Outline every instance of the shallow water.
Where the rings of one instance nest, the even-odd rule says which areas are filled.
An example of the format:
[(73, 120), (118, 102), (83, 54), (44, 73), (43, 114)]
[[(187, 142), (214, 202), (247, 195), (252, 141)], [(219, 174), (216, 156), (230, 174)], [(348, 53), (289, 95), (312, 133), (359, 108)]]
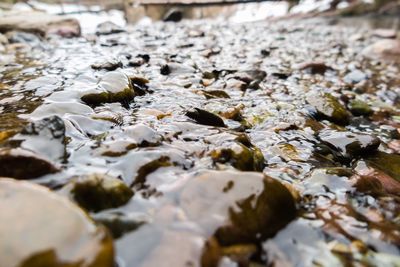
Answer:
[[(0, 135), (1, 147), (20, 147), (31, 150), (53, 162), (62, 172), (40, 177), (33, 181), (50, 187), (57, 191), (74, 176), (93, 173), (105, 173), (119, 178), (134, 190), (134, 196), (123, 206), (91, 214), (97, 221), (120, 224), (123, 231), (115, 240), (118, 266), (166, 266), (200, 266), (206, 240), (228, 222), (230, 209), (238, 210), (238, 203), (250, 195), (261, 196), (264, 191), (262, 176), (256, 173), (243, 173), (238, 171), (259, 171), (285, 184), (296, 197), (297, 217), (275, 234), (236, 244), (254, 251), (244, 260), (243, 252), (222, 257), (221, 266), (262, 266), (269, 264), (280, 266), (400, 266), (399, 192), (388, 187), (398, 186), (399, 180), (390, 173), (382, 180), (380, 192), (373, 191), (368, 184), (360, 185), (370, 168), (379, 169), (381, 156), (374, 151), (398, 154), (399, 103), (400, 81), (398, 64), (366, 59), (360, 51), (377, 40), (368, 27), (345, 27), (328, 20), (314, 19), (301, 21), (243, 23), (234, 25), (218, 21), (183, 21), (179, 24), (158, 22), (148, 25), (128, 26), (126, 32), (101, 36), (88, 35), (74, 39), (61, 39), (56, 37), (19, 47), (9, 46), (1, 56), (7, 59), (0, 66)], [(86, 105), (80, 97), (99, 88), (108, 71), (92, 69), (92, 64), (118, 61), (123, 66), (115, 71), (127, 74), (134, 80), (148, 80), (134, 100)], [(346, 106), (347, 122), (333, 120), (310, 105), (309, 95), (329, 93)], [(33, 136), (19, 131), (28, 123), (36, 123), (52, 115), (60, 116), (65, 126), (65, 140), (60, 139), (46, 129)], [(203, 125), (186, 114), (195, 108), (199, 108), (220, 116), (226, 128)], [(373, 112), (363, 116), (350, 115), (350, 102), (355, 99), (368, 103)], [(298, 67), (301, 63), (322, 61), (329, 68), (320, 75)], [(264, 157), (260, 169), (257, 163), (257, 148)], [(381, 144), (371, 145), (371, 135), (377, 136)], [(222, 90), (229, 96), (215, 97), (215, 90)], [(355, 75), (354, 70), (360, 70), (364, 75)], [(249, 160), (243, 150), (255, 158)], [(216, 174), (208, 170), (225, 170)], [(118, 84), (110, 80), (111, 87)]]

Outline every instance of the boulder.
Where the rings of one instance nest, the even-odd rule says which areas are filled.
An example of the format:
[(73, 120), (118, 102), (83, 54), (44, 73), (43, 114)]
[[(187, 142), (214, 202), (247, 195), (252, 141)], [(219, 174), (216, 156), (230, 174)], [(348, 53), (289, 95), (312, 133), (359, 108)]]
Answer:
[(25, 12), (14, 12), (4, 12), (0, 18), (0, 32), (15, 31), (19, 31), (35, 33), (40, 35), (45, 36), (49, 34), (56, 34), (60, 35), (64, 37), (73, 37), (80, 36), (81, 30), (78, 20), (71, 18), (63, 17), (65, 16), (52, 15), (42, 12), (33, 11)]

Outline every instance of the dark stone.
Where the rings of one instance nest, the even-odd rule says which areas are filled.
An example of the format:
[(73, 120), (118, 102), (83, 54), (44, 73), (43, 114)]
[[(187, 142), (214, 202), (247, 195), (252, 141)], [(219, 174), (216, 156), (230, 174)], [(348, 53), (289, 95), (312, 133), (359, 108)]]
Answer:
[(194, 111), (188, 111), (186, 112), (186, 116), (192, 119), (198, 123), (204, 125), (220, 127), (226, 127), (226, 126), (223, 120), (218, 116), (205, 110), (200, 109), (195, 107)]
[(171, 9), (164, 15), (163, 20), (163, 21), (170, 22), (178, 22), (182, 20), (183, 18), (183, 11), (178, 9)]

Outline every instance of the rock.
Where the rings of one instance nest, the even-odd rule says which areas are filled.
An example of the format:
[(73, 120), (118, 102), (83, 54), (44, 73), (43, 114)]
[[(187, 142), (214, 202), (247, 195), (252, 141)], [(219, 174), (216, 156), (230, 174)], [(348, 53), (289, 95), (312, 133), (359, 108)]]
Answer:
[(63, 36), (67, 33), (68, 37), (73, 37), (80, 36), (81, 32), (80, 25), (78, 20), (71, 18), (67, 18), (63, 16), (51, 15), (46, 13), (34, 11), (24, 12), (12, 12), (4, 12), (0, 18), (0, 32), (14, 31), (18, 31), (29, 32), (39, 34), (43, 36), (50, 34), (58, 34)]
[(331, 130), (326, 130), (320, 132), (318, 136), (321, 141), (325, 144), (333, 148), (337, 151), (340, 152), (343, 157), (347, 158), (351, 158), (357, 156), (362, 156), (364, 157), (373, 152), (378, 148), (380, 144), (380, 140), (376, 137), (371, 135), (365, 134), (346, 132), (342, 132)]
[(0, 45), (5, 45), (9, 43), (8, 39), (5, 35), (0, 33)]
[(344, 76), (344, 81), (347, 83), (352, 84), (356, 84), (362, 81), (367, 79), (368, 77), (365, 73), (357, 69), (356, 69), (352, 71), (351, 72)]
[(218, 98), (230, 98), (229, 94), (222, 90), (209, 90), (205, 91), (201, 91), (201, 92), (207, 99)]
[(98, 213), (91, 216), (96, 222), (100, 223), (108, 228), (112, 235), (114, 239), (122, 237), (125, 234), (136, 230), (146, 222), (138, 220), (133, 219), (128, 216), (124, 216), (124, 214), (118, 213)]
[(103, 76), (98, 84), (97, 88), (87, 91), (80, 99), (87, 104), (92, 105), (99, 105), (105, 103), (120, 102), (126, 104), (133, 100), (135, 93), (131, 83), (131, 81), (127, 75), (121, 72), (117, 71), (107, 73)]
[[(208, 233), (212, 234), (218, 247), (228, 247), (241, 244), (252, 244), (257, 245), (275, 234), (297, 216), (295, 202), (291, 194), (286, 187), (276, 180), (258, 173), (230, 171), (204, 171), (197, 176), (189, 180), (182, 192), (180, 199), (180, 203), (188, 219), (196, 222)], [(210, 254), (210, 248), (206, 246), (203, 250), (203, 257)]]
[(215, 163), (228, 163), (237, 169), (243, 171), (262, 171), (264, 167), (264, 158), (262, 152), (257, 148), (253, 146), (245, 146), (243, 143), (235, 142), (231, 144), (218, 149), (214, 150), (210, 153), (211, 157)]
[(173, 9), (175, 8), (171, 9), (164, 15), (163, 20), (163, 21), (170, 22), (178, 22), (182, 20), (183, 18), (183, 11), (179, 9)]
[(334, 69), (322, 62), (305, 62), (307, 63), (303, 63), (298, 66), (297, 65), (297, 69), (308, 72), (312, 74), (317, 74), (324, 75), (326, 71)]
[(12, 140), (16, 141), (21, 142), (20, 147), (34, 152), (43, 157), (49, 160), (54, 161), (59, 161), (64, 162), (67, 158), (65, 128), (64, 121), (58, 116), (50, 116), (52, 117), (47, 117), (40, 120), (29, 123), (20, 133), (14, 136)]
[(118, 33), (125, 32), (125, 30), (119, 26), (112, 22), (108, 21), (99, 24), (96, 29), (96, 35), (107, 35), (114, 34)]
[(377, 152), (371, 155), (370, 155), (365, 159), (368, 165), (372, 167), (380, 170), (384, 172), (397, 181), (400, 182), (400, 155), (396, 154), (390, 154), (382, 152)]
[(377, 29), (372, 32), (372, 35), (378, 37), (382, 38), (395, 39), (397, 35), (397, 34), (396, 30), (392, 29), (386, 29), (382, 28), (384, 29)]
[(0, 176), (9, 177), (19, 179), (32, 179), (59, 171), (53, 164), (45, 159), (40, 157), (32, 152), (24, 149), (19, 148), (13, 149), (4, 148), (0, 150)]
[[(0, 220), (4, 222), (0, 226), (0, 235), (2, 239), (0, 243), (0, 255), (2, 267), (41, 267), (45, 266), (60, 267), (67, 265), (73, 267), (114, 267), (114, 256), (112, 239), (108, 233), (103, 227), (97, 226), (90, 220), (84, 212), (64, 198), (39, 185), (2, 178), (0, 182)], [(24, 215), (22, 220), (20, 214)]]
[(36, 35), (32, 33), (25, 32), (19, 31), (10, 31), (6, 33), (6, 37), (8, 38), (9, 43), (19, 43), (28, 44), (35, 47), (41, 45), (41, 41), (39, 37)]
[(373, 114), (373, 111), (370, 106), (366, 103), (362, 101), (358, 100), (352, 100), (349, 105), (349, 109), (353, 115), (358, 116), (369, 116)]
[(160, 74), (164, 75), (168, 75), (172, 72), (171, 71), (168, 65), (167, 64), (163, 65), (160, 69)]
[(394, 40), (387, 39), (383, 40), (380, 40), (364, 49), (362, 53), (365, 57), (373, 59), (379, 59), (383, 60), (388, 61), (400, 62), (400, 40)]
[(322, 119), (326, 119), (332, 122), (336, 123), (340, 125), (346, 125), (349, 121), (349, 114), (346, 110), (344, 106), (340, 104), (338, 100), (330, 94), (327, 93), (323, 94), (311, 93), (306, 96), (307, 102), (315, 108), (317, 112), (316, 117)]
[(264, 80), (267, 75), (268, 74), (264, 71), (255, 69), (257, 70), (254, 70), (240, 71), (233, 74), (233, 78), (240, 81), (244, 82), (246, 85), (246, 89), (248, 88), (253, 89), (257, 89), (259, 88), (259, 84)]
[(188, 111), (186, 112), (186, 116), (192, 119), (198, 123), (204, 125), (220, 127), (226, 127), (224, 121), (218, 116), (205, 110), (197, 108), (195, 108), (194, 111)]
[(97, 212), (101, 210), (119, 207), (127, 203), (133, 195), (133, 191), (120, 180), (111, 176), (104, 174), (93, 174), (89, 175), (85, 175), (73, 178), (65, 187), (64, 190), (69, 191), (73, 198), (80, 206), (89, 211)]
[(102, 70), (113, 71), (119, 68), (122, 68), (122, 62), (119, 61), (115, 59), (111, 59), (102, 62), (98, 62), (94, 64), (91, 65), (92, 69), (98, 70)]

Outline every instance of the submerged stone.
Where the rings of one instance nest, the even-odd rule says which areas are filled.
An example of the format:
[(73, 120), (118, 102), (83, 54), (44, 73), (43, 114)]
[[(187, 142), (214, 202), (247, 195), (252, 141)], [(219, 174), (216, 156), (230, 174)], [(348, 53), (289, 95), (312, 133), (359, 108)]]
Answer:
[(330, 70), (334, 70), (331, 67), (322, 62), (308, 62), (301, 64), (297, 67), (300, 71), (301, 70), (308, 72), (312, 74), (317, 74), (324, 75), (326, 71)]
[(349, 105), (349, 108), (352, 114), (356, 116), (368, 116), (373, 114), (373, 111), (371, 107), (366, 103), (362, 101), (358, 100), (353, 100), (355, 101), (351, 101)]
[(111, 60), (104, 61), (95, 63), (91, 65), (92, 68), (96, 70), (102, 70), (113, 71), (117, 69), (122, 67), (122, 62), (119, 61), (115, 59), (111, 59)]
[(103, 103), (111, 103), (115, 102), (128, 103), (133, 100), (135, 96), (135, 92), (133, 88), (130, 80), (128, 76), (122, 72), (116, 71), (106, 73), (104, 76), (103, 76), (98, 84), (97, 88), (85, 92), (81, 99), (83, 101), (87, 104), (92, 105), (99, 105)]
[[(104, 228), (96, 225), (90, 220), (84, 212), (66, 199), (41, 186), (25, 182), (21, 182), (10, 179), (2, 178), (0, 182), (0, 205), (1, 211), (0, 220), (4, 222), (0, 226), (0, 234), (2, 241), (0, 245), (1, 267), (42, 267), (46, 266), (59, 267), (69, 266), (74, 267), (114, 267), (114, 255), (112, 238)], [(24, 219), (20, 220), (23, 213)]]
[(127, 203), (133, 195), (133, 191), (121, 180), (105, 174), (93, 174), (89, 175), (86, 175), (73, 178), (65, 187), (64, 190), (69, 191), (73, 198), (80, 206), (89, 211), (93, 211), (95, 212), (106, 209), (119, 207)]
[(227, 146), (214, 150), (209, 154), (215, 163), (229, 163), (234, 167), (239, 170), (246, 171), (262, 171), (264, 167), (264, 157), (261, 151), (257, 148), (253, 146), (247, 146), (239, 142), (235, 142)]
[(19, 148), (13, 149), (4, 148), (0, 150), (0, 176), (13, 178), (20, 179), (32, 179), (48, 174), (54, 173), (60, 170), (50, 162), (43, 158), (28, 150), (23, 149)]
[(321, 95), (322, 94), (318, 94), (314, 93), (310, 94), (306, 97), (307, 102), (315, 108), (317, 112), (316, 116), (319, 118), (328, 120), (341, 125), (346, 125), (349, 121), (349, 114), (343, 105), (339, 103), (337, 99), (330, 94), (326, 93)]
[(349, 158), (356, 156), (362, 156), (364, 157), (373, 152), (378, 148), (380, 144), (380, 140), (376, 137), (368, 134), (364, 134), (348, 132), (343, 132), (331, 130), (326, 130), (319, 133), (319, 139), (324, 143), (337, 151), (341, 153), (342, 157)]
[(193, 111), (188, 111), (186, 112), (186, 116), (192, 119), (198, 123), (204, 125), (220, 127), (226, 127), (226, 126), (224, 122), (219, 116), (202, 109), (196, 108), (195, 107)]
[[(297, 216), (295, 202), (290, 192), (278, 181), (258, 173), (230, 171), (204, 171), (189, 181), (183, 190), (180, 200), (183, 209), (190, 220), (195, 221), (209, 233), (212, 237), (203, 249), (203, 255), (201, 260), (202, 266), (218, 266), (218, 262), (224, 255), (229, 256), (234, 260), (236, 256), (250, 253), (254, 253), (254, 247), (275, 234)], [(245, 244), (250, 246), (241, 246)]]
[(97, 26), (96, 30), (96, 34), (99, 35), (107, 35), (124, 32), (126, 31), (121, 27), (110, 21), (106, 21), (106, 22), (101, 23)]

